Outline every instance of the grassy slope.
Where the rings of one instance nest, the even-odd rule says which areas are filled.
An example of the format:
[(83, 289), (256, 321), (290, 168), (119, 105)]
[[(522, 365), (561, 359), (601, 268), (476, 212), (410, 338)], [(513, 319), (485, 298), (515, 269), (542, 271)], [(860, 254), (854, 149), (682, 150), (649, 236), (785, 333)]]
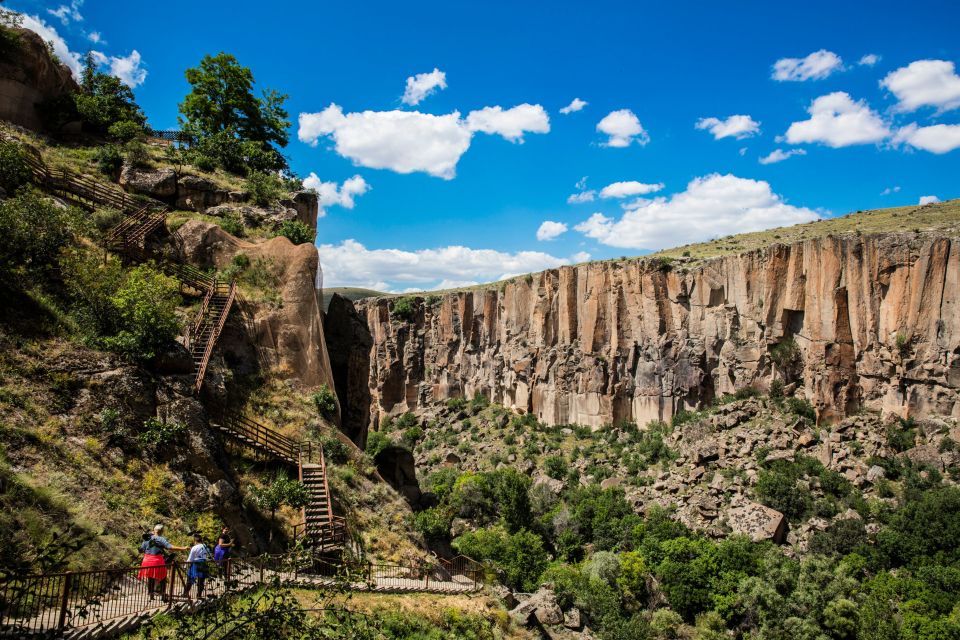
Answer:
[[(696, 261), (760, 249), (777, 243), (790, 244), (814, 238), (858, 232), (864, 234), (912, 231), (919, 232), (931, 232), (949, 236), (960, 236), (960, 198), (924, 206), (907, 206), (856, 212), (843, 216), (803, 224), (729, 236), (705, 242), (686, 245), (663, 250), (649, 255), (627, 258), (616, 258), (602, 262), (620, 262), (626, 260), (645, 260), (653, 257), (680, 258), (686, 253)], [(454, 292), (492, 289), (516, 278), (473, 286), (417, 293), (406, 295), (440, 295)]]
[(388, 294), (370, 289), (351, 287), (332, 287), (323, 289), (323, 298), (322, 303), (324, 311), (328, 309), (330, 301), (333, 295), (337, 294), (352, 301), (370, 297), (380, 297)]

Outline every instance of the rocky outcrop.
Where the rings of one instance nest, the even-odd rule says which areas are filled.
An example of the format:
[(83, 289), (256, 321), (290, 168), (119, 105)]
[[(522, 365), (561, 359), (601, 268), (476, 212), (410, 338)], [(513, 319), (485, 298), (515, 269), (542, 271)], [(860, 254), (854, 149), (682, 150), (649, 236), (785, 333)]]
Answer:
[(360, 449), (366, 446), (367, 427), (369, 423), (370, 395), (368, 384), (372, 338), (366, 326), (358, 316), (352, 302), (338, 294), (334, 294), (329, 303), (328, 311), (324, 318), (324, 332), (328, 346), (330, 363), (337, 396), (350, 401), (342, 401), (341, 429)]
[(413, 455), (408, 448), (400, 446), (387, 446), (377, 454), (375, 461), (378, 472), (383, 479), (401, 495), (405, 498), (410, 505), (415, 508), (420, 506), (422, 494), (417, 477), (415, 464)]
[(814, 404), (819, 420), (833, 421), (864, 407), (902, 416), (960, 415), (960, 240), (920, 234), (827, 237), (709, 260), (697, 266), (640, 259), (592, 263), (556, 269), (485, 288), (447, 294), (431, 305), (418, 297), (410, 320), (391, 315), (392, 299), (384, 298), (356, 303), (373, 337), (370, 359), (371, 426), (386, 414), (395, 414), (450, 397), (484, 394), (494, 401), (527, 412), (548, 423), (598, 425), (628, 421), (667, 420), (680, 409), (692, 409), (746, 386), (764, 389), (779, 379)]
[(303, 386), (312, 387), (322, 384), (334, 387), (326, 346), (317, 294), (314, 285), (318, 264), (316, 248), (310, 244), (294, 245), (283, 236), (256, 243), (238, 240), (215, 225), (200, 221), (189, 221), (178, 230), (178, 246), (185, 261), (200, 267), (221, 269), (230, 264), (236, 255), (241, 254), (265, 273), (268, 301), (247, 300), (242, 306), (248, 318), (248, 327), (231, 343), (229, 334), (224, 333), (224, 350), (243, 354), (251, 343), (263, 364), (277, 375), (298, 380)]
[(69, 68), (53, 58), (41, 36), (27, 29), (15, 29), (19, 36), (19, 46), (8, 55), (0, 56), (0, 119), (34, 130), (40, 130), (44, 124), (37, 107), (45, 102), (57, 100), (79, 90)]

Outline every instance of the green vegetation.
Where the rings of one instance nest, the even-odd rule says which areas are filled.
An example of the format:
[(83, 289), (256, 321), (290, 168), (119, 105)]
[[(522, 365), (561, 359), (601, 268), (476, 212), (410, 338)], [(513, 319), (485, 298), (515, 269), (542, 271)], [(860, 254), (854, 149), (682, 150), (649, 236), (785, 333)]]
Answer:
[(276, 235), (288, 238), (293, 244), (298, 245), (308, 243), (313, 243), (316, 236), (314, 230), (306, 224), (297, 220), (284, 221), (277, 230)]
[(310, 500), (310, 492), (302, 482), (288, 478), (283, 472), (276, 474), (270, 482), (264, 486), (253, 485), (249, 486), (248, 495), (250, 500), (255, 506), (269, 511), (271, 520), (275, 519), (276, 511), (283, 506), (287, 506), (298, 509), (307, 505)]
[(288, 141), (288, 114), (282, 106), (287, 97), (273, 90), (264, 90), (259, 98), (253, 93), (254, 79), (250, 68), (241, 66), (234, 56), (224, 53), (214, 56), (206, 55), (197, 67), (187, 69), (185, 75), (192, 88), (180, 106), (183, 128), (198, 137), (191, 151), (191, 162), (201, 167), (219, 167), (239, 175), (273, 172), (286, 169), (287, 163), (276, 147), (285, 147)]
[(325, 383), (320, 385), (319, 389), (312, 396), (312, 400), (319, 414), (323, 417), (329, 419), (336, 415), (336, 397), (333, 391)]
[(57, 261), (57, 253), (72, 240), (82, 227), (80, 212), (73, 208), (60, 208), (44, 198), (37, 192), (28, 189), (18, 192), (16, 196), (0, 201), (0, 272), (5, 280), (21, 280), (26, 283), (50, 276)]
[(0, 141), (0, 188), (8, 194), (11, 194), (31, 180), (32, 173), (26, 162), (25, 153), (20, 146), (14, 143)]
[(409, 321), (413, 318), (415, 311), (415, 299), (410, 297), (399, 297), (394, 300), (392, 305), (391, 312), (394, 317), (403, 321)]

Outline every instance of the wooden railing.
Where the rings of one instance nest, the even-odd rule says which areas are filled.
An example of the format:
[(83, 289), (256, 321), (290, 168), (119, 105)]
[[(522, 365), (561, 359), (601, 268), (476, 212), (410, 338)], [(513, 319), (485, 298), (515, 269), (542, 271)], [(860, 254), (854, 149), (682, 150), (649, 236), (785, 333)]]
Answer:
[(147, 137), (153, 139), (168, 142), (174, 142), (191, 145), (195, 142), (195, 135), (179, 130), (160, 130), (147, 128), (145, 132)]
[[(220, 310), (218, 317), (211, 320), (215, 323), (210, 334), (208, 335), (205, 347), (195, 373), (194, 390), (197, 394), (201, 390), (207, 367), (214, 348), (228, 317), (236, 296), (236, 281), (231, 281), (227, 290), (224, 305)], [(214, 292), (210, 297), (223, 294), (215, 280), (210, 290)], [(204, 308), (204, 313), (197, 318), (199, 323), (210, 322)], [(204, 331), (202, 323), (195, 331)]]
[(258, 423), (238, 412), (225, 411), (220, 414), (221, 425), (231, 436), (239, 440), (242, 445), (250, 447), (266, 453), (279, 460), (293, 465), (297, 464), (300, 447), (298, 442), (281, 434), (274, 430)]

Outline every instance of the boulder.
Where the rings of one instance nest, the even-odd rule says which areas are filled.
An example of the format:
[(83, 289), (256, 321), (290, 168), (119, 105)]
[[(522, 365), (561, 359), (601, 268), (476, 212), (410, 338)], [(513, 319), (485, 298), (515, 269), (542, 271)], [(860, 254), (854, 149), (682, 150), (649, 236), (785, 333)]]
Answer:
[(728, 511), (728, 522), (734, 533), (746, 535), (756, 542), (770, 540), (779, 543), (784, 541), (787, 533), (787, 522), (785, 516), (778, 511), (755, 502), (750, 502), (744, 506), (732, 508)]
[(289, 194), (289, 197), (280, 200), (280, 204), (285, 208), (295, 210), (296, 214), (295, 219), (305, 224), (316, 231), (317, 219), (319, 211), (319, 202), (317, 193), (312, 190), (302, 190)]
[(221, 187), (209, 179), (192, 175), (185, 175), (178, 180), (175, 206), (180, 209), (192, 210), (199, 212), (218, 205), (229, 202), (241, 202), (247, 198), (247, 194), (242, 192), (232, 192)]
[(177, 174), (172, 168), (150, 169), (135, 166), (125, 163), (121, 171), (119, 183), (126, 191), (147, 196), (160, 200), (167, 200), (175, 197), (177, 193)]
[(580, 610), (575, 607), (564, 613), (563, 625), (569, 629), (578, 630), (583, 627), (583, 617)]
[(545, 587), (541, 587), (538, 591), (515, 607), (509, 614), (513, 619), (525, 625), (532, 624), (531, 615), (541, 624), (550, 626), (559, 625), (564, 622), (564, 615), (557, 602), (553, 591)]
[(875, 483), (879, 480), (885, 478), (886, 473), (883, 467), (876, 465), (872, 465), (868, 470), (866, 476), (866, 481), (872, 484)]

